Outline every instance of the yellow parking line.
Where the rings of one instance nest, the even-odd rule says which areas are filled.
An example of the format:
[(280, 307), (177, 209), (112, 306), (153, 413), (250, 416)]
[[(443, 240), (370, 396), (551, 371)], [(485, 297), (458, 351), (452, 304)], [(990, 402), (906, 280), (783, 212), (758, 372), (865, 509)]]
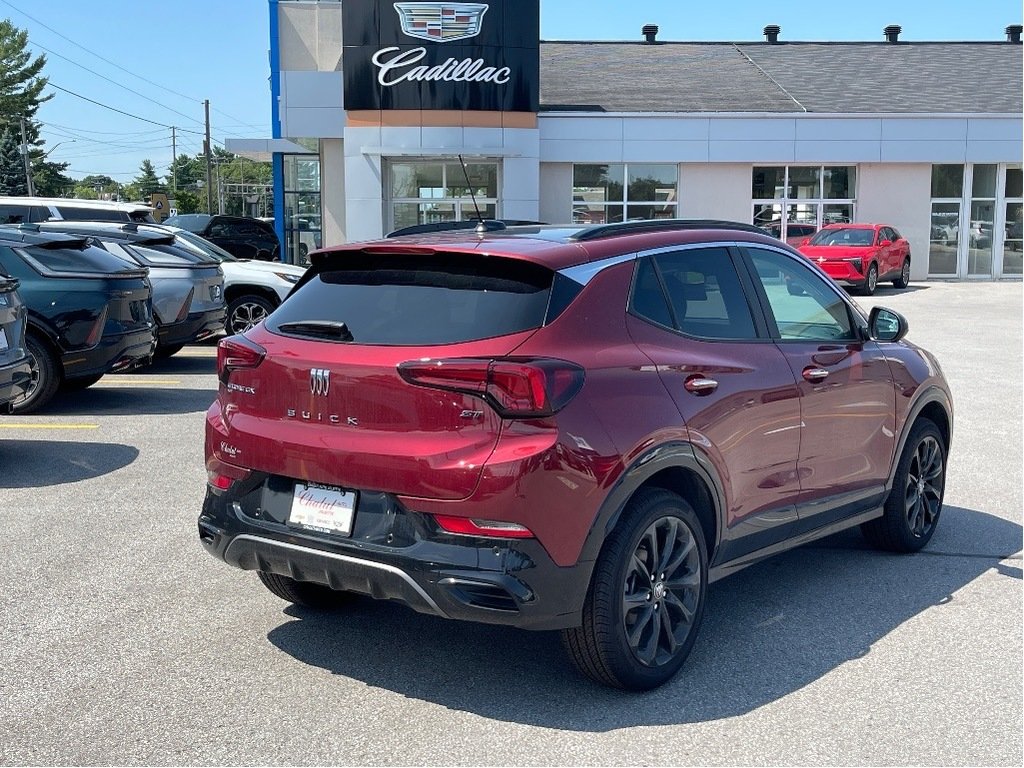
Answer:
[(10, 424), (0, 423), (0, 429), (29, 429), (54, 430), (98, 429), (98, 424), (30, 424), (20, 423)]

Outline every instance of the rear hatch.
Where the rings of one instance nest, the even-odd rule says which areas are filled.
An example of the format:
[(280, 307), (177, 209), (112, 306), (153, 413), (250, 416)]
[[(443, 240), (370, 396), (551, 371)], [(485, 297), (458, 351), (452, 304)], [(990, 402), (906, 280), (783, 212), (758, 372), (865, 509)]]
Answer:
[(331, 485), (442, 499), (463, 499), (476, 488), (483, 465), (496, 446), (503, 418), (479, 396), (413, 384), (400, 373), (399, 365), (427, 361), (482, 360), (509, 355), (546, 321), (554, 273), (542, 266), (516, 259), (407, 249), (405, 254), (345, 252), (330, 256), (317, 265), (266, 323), (249, 331), (240, 344), (256, 343), (266, 354), (255, 366), (221, 371), (220, 404), (230, 439), (221, 445), (221, 459), (261, 471)]
[(143, 241), (131, 244), (107, 242), (105, 246), (114, 253), (118, 253), (149, 269), (149, 274), (153, 287), (153, 307), (158, 320), (162, 325), (183, 321), (191, 314), (215, 311), (224, 307), (223, 288), (223, 273), (217, 260), (212, 257), (176, 244), (173, 235), (169, 237)]
[(17, 292), (18, 281), (8, 278), (0, 272), (0, 367), (24, 358), (25, 353), (23, 348), (26, 319), (26, 311)]
[[(89, 239), (63, 239), (16, 248), (28, 264), (45, 279), (41, 281), (27, 281), (19, 287), (25, 302), (30, 307), (45, 304), (45, 316), (82, 314), (83, 300), (91, 305), (94, 301), (103, 303), (98, 316), (102, 322), (93, 323), (84, 319), (82, 323), (69, 323), (68, 342), (72, 347), (93, 345), (102, 337), (152, 329), (151, 289), (146, 268), (128, 262), (90, 243)], [(49, 286), (49, 280), (61, 281)]]

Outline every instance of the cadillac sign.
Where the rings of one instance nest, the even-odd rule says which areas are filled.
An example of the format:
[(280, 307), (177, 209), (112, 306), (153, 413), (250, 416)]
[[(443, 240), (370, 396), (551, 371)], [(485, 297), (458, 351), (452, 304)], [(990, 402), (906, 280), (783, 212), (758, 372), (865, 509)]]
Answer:
[(346, 0), (342, 4), (343, 17), (345, 102), (346, 110), (379, 109), (537, 111), (539, 75), (539, 0), (494, 0), (488, 3)]

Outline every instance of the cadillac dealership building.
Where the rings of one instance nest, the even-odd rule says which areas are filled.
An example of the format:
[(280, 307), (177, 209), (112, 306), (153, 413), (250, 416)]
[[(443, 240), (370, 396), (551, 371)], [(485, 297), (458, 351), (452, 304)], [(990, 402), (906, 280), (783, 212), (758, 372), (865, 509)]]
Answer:
[[(839, 221), (883, 222), (894, 226), (912, 243), (912, 279), (1021, 277), (1022, 267), (1022, 54), (1019, 25), (993, 31), (993, 42), (905, 42), (896, 26), (879, 31), (878, 43), (790, 42), (769, 26), (763, 42), (673, 42), (660, 40), (653, 25), (629, 42), (540, 41), (538, 0), (451, 2), (372, 0), (270, 0), (273, 139), (228, 141), (230, 150), (275, 161), (277, 226), (293, 261), (315, 246), (373, 238), (407, 225), (475, 217), (470, 187), (485, 217), (550, 222), (607, 222), (638, 218), (703, 217), (758, 223), (793, 243), (812, 227)], [(723, 30), (723, 34), (751, 36), (749, 29)]]

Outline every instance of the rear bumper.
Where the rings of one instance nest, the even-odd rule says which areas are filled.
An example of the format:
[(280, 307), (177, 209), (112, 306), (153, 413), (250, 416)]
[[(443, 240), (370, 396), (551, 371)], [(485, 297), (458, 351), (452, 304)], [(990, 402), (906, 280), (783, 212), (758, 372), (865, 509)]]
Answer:
[(405, 604), (417, 611), (448, 618), (542, 630), (578, 626), (591, 570), (581, 566), (557, 567), (536, 540), (488, 539), (447, 534), (437, 528), (430, 517), (409, 511), (392, 495), (362, 491), (354, 519), (352, 537), (344, 538), (308, 532), (288, 525), (292, 480), (263, 475), (252, 477), (225, 493), (209, 490), (198, 523), (200, 541), (210, 554), (244, 570), (259, 570)]
[(65, 353), (61, 358), (66, 378), (76, 378), (99, 374), (128, 370), (144, 365), (151, 361), (156, 345), (153, 329), (146, 329), (124, 334), (103, 337), (96, 346), (86, 350)]
[(6, 413), (10, 402), (24, 393), (29, 384), (31, 376), (30, 360), (26, 357), (19, 360), (0, 366), (0, 413)]
[(183, 321), (159, 326), (157, 332), (157, 342), (160, 347), (180, 345), (203, 340), (223, 330), (225, 319), (225, 308), (221, 307), (211, 311), (192, 313)]

